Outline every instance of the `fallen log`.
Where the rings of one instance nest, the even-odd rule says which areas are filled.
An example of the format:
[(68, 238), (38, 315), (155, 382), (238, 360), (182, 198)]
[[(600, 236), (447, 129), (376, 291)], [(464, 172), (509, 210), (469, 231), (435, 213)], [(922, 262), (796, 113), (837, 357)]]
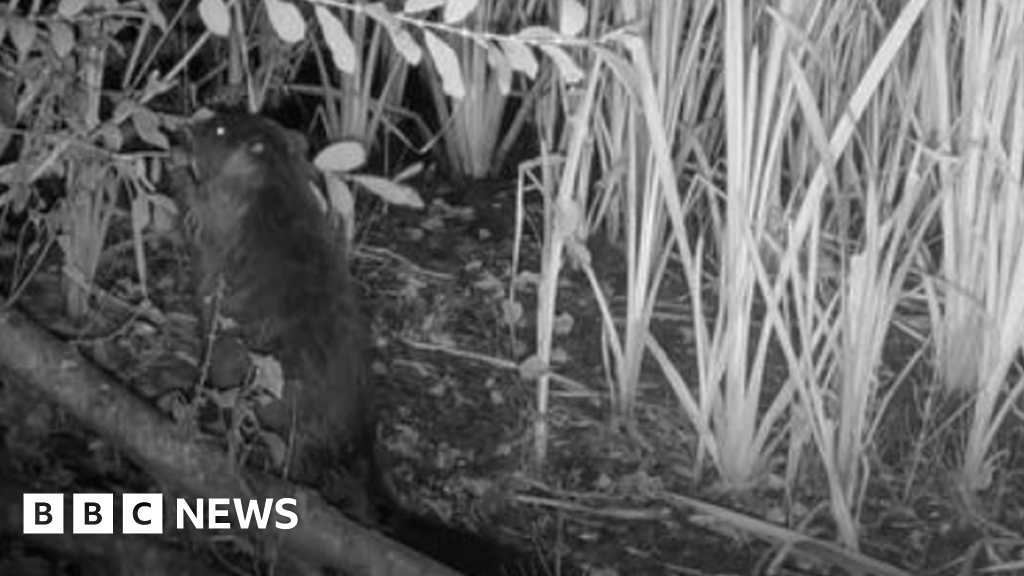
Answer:
[(271, 524), (262, 536), (277, 543), (281, 557), (297, 569), (332, 569), (356, 576), (459, 576), (456, 572), (427, 557), (350, 520), (329, 505), (314, 491), (250, 471), (240, 470), (216, 447), (194, 441), (194, 432), (172, 422), (147, 403), (118, 384), (114, 378), (84, 357), (72, 346), (52, 335), (21, 312), (0, 303), (0, 368), (9, 382), (30, 387), (118, 448), (155, 478), (167, 490), (181, 496), (208, 498), (276, 499), (295, 498), (298, 503), (298, 524), (290, 530), (277, 529)]
[[(100, 573), (112, 576), (123, 576), (143, 574), (151, 576), (225, 576), (232, 573), (225, 569), (219, 570), (207, 564), (180, 546), (176, 547), (167, 539), (149, 536), (114, 534), (99, 538), (68, 534), (22, 534), (23, 510), (23, 494), (37, 491), (34, 487), (10, 479), (0, 478), (0, 540), (12, 541), (16, 539), (24, 540), (50, 555), (56, 555), (62, 559), (72, 559), (81, 573)], [(72, 505), (72, 494), (65, 494), (65, 509)]]

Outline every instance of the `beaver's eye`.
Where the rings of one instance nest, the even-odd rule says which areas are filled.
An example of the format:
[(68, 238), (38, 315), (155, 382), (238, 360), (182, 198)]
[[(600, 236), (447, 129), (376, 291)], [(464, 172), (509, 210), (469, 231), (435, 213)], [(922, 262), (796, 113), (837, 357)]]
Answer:
[(217, 125), (214, 130), (215, 135), (219, 137), (224, 137), (227, 133), (227, 128), (223, 125)]

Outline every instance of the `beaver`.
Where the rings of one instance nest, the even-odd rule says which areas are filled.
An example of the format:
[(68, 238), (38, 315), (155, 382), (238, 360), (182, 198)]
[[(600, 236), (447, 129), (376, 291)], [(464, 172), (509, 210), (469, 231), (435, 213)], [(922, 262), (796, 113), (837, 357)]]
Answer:
[[(365, 376), (366, 329), (346, 259), (345, 234), (323, 209), (308, 182), (313, 169), (286, 128), (269, 119), (245, 113), (222, 113), (193, 126), (191, 138), (191, 175), (179, 179), (178, 192), (194, 257), (196, 292), (200, 302), (204, 341), (213, 333), (208, 378), (218, 388), (236, 387), (252, 368), (247, 352), (273, 356), (284, 370), (283, 397), (257, 410), (260, 425), (292, 440), (291, 477), (309, 484), (318, 481), (319, 472), (361, 442), (367, 431)], [(229, 319), (228, 326), (212, 327), (217, 319)]]
[[(346, 260), (345, 231), (326, 212), (308, 184), (315, 171), (291, 133), (272, 120), (249, 114), (227, 113), (195, 125), (191, 145), (191, 175), (178, 175), (178, 193), (195, 259), (197, 295), (200, 303), (204, 342), (213, 334), (207, 378), (218, 388), (238, 387), (251, 372), (250, 352), (274, 356), (284, 368), (284, 398), (256, 412), (262, 425), (285, 435), (295, 434), (292, 479), (326, 489), (328, 499), (341, 505), (346, 513), (465, 573), (474, 574), (550, 572), (542, 559), (402, 509), (393, 497), (374, 456), (371, 409), (366, 381), (367, 332)], [(573, 567), (562, 566), (562, 574), (579, 574)], [(229, 318), (234, 325), (221, 326), (218, 318)], [(342, 476), (327, 477), (343, 467)]]

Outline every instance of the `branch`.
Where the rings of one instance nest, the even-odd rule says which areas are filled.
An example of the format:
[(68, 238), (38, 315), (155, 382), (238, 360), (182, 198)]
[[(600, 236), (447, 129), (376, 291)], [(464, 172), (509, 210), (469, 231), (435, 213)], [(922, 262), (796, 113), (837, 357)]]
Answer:
[(141, 399), (126, 391), (109, 375), (87, 360), (72, 347), (53, 336), (23, 314), (0, 302), (0, 366), (13, 383), (31, 387), (122, 450), (133, 460), (174, 492), (190, 497), (267, 498), (295, 498), (298, 503), (299, 524), (291, 530), (268, 529), (263, 535), (280, 544), (282, 557), (297, 566), (330, 567), (352, 575), (388, 575), (459, 576), (456, 572), (412, 550), (346, 518), (327, 504), (316, 492), (270, 477), (236, 469), (221, 450), (195, 441), (195, 433), (173, 423)]

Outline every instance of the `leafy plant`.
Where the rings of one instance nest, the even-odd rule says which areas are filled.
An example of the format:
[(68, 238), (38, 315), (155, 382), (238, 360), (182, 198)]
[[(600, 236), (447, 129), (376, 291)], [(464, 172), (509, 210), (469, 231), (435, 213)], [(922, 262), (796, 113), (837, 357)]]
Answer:
[[(448, 166), (456, 178), (478, 179), (495, 176), (503, 167), (505, 155), (519, 136), (529, 114), (531, 98), (539, 84), (522, 99), (511, 122), (506, 116), (511, 103), (513, 77), (511, 68), (501, 55), (501, 40), (491, 32), (496, 29), (512, 30), (523, 28), (537, 10), (537, 2), (529, 2), (525, 6), (492, 0), (478, 6), (459, 35), (452, 34), (452, 49), (448, 50), (440, 38), (434, 35), (424, 35), (434, 59), (427, 76), (435, 109), (440, 123), (440, 133)], [(457, 67), (466, 84), (461, 97), (450, 97), (445, 94), (444, 83), (447, 77), (437, 73), (440, 66), (452, 69)], [(536, 80), (537, 69), (535, 65), (523, 70), (528, 80)], [(511, 55), (515, 47), (506, 52)]]
[(366, 150), (357, 142), (340, 142), (331, 145), (320, 151), (314, 160), (314, 164), (322, 173), (326, 187), (326, 197), (329, 203), (325, 208), (340, 216), (345, 223), (344, 228), (351, 239), (355, 229), (355, 198), (350, 185), (355, 184), (372, 193), (389, 204), (420, 209), (424, 205), (418, 193), (411, 187), (402, 183), (416, 175), (420, 169), (420, 165), (414, 165), (390, 179), (351, 172), (366, 162)]
[(1020, 48), (1007, 37), (1007, 31), (1018, 28), (1024, 20), (1020, 7), (968, 2), (958, 9), (955, 3), (939, 2), (929, 8), (927, 82), (937, 88), (922, 102), (929, 128), (941, 136), (938, 145), (943, 153), (957, 153), (958, 164), (944, 163), (938, 167), (942, 185), (941, 231), (943, 236), (940, 273), (928, 282), (940, 375), (950, 391), (967, 392), (973, 397), (973, 411), (961, 468), (963, 485), (974, 491), (990, 487), (998, 463), (991, 451), (996, 435), (1012, 411), (1024, 388), (1016, 369), (1024, 338), (1024, 270), (1020, 247), (1024, 240), (1020, 224), (1024, 211), (1020, 198), (1021, 160), (1024, 156), (1024, 117), (1021, 113), (1023, 82), (1016, 72), (1021, 62)]
[(388, 127), (388, 133), (406, 139), (389, 119), (389, 115), (398, 113), (405, 90), (409, 63), (388, 43), (386, 31), (363, 11), (342, 12), (337, 16), (325, 6), (317, 5), (316, 15), (334, 63), (333, 67), (327, 66), (318, 49), (316, 53), (321, 85), (315, 89), (321, 97), (327, 136), (330, 141), (356, 140), (369, 150), (383, 140), (382, 127)]
[[(63, 257), (63, 276), (67, 311), (78, 319), (86, 313), (101, 255), (113, 220), (120, 214), (123, 196), (128, 196), (138, 269), (145, 297), (146, 272), (140, 234), (152, 221), (152, 213), (168, 209), (168, 203), (151, 194), (152, 180), (158, 177), (159, 167), (156, 156), (169, 145), (161, 130), (168, 123), (144, 104), (170, 87), (153, 76), (131, 74), (145, 51), (151, 47), (149, 31), (166, 28), (166, 21), (154, 5), (123, 9), (113, 2), (84, 3), (67, 0), (44, 11), (37, 2), (25, 14), (12, 10), (3, 21), (16, 49), (15, 78), (22, 86), (17, 107), (27, 128), (15, 162), (0, 169), (2, 180), (13, 191), (2, 200), (26, 208), (42, 180), (60, 180), (64, 193), (46, 219), (46, 233), (54, 236)], [(111, 53), (132, 55), (122, 75), (111, 77)], [(121, 36), (130, 38), (114, 52), (110, 50)], [(132, 87), (137, 78), (147, 78), (139, 90)], [(106, 90), (120, 80), (120, 91)], [(128, 29), (135, 33), (118, 35)]]

